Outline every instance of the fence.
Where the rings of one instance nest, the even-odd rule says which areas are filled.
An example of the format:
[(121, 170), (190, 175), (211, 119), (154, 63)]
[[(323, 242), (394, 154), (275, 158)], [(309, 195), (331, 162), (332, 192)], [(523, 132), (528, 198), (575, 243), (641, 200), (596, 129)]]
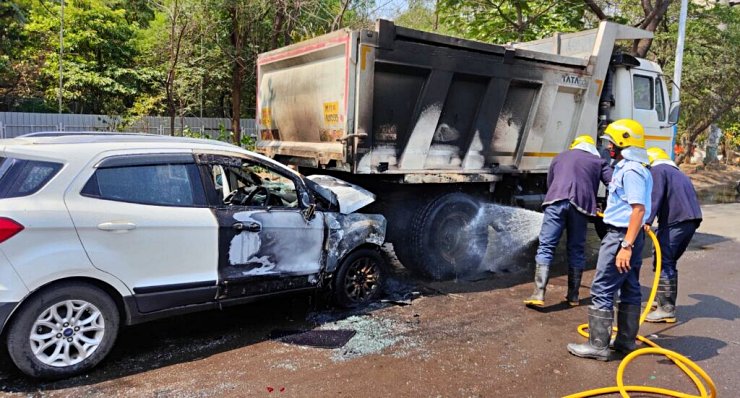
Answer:
[[(11, 138), (25, 134), (37, 132), (60, 131), (90, 131), (135, 132), (165, 135), (170, 135), (170, 117), (161, 117), (147, 116), (136, 120), (132, 123), (125, 123), (121, 117), (115, 116), (80, 114), (61, 114), (6, 112), (0, 112), (0, 138)], [(206, 134), (212, 138), (217, 138), (222, 128), (230, 129), (231, 123), (230, 119), (224, 118), (177, 117), (175, 121), (175, 129), (177, 134), (181, 134), (185, 128), (195, 132)], [(255, 119), (240, 119), (241, 131), (242, 136), (256, 136)]]

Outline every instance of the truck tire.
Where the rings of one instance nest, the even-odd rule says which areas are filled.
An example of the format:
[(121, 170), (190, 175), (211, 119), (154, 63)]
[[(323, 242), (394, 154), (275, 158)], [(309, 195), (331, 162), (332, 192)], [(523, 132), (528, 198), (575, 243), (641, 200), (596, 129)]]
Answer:
[(478, 221), (480, 208), (479, 203), (469, 195), (462, 193), (449, 193), (438, 197), (426, 205), (422, 210), (417, 213), (413, 223), (412, 232), (412, 241), (415, 257), (415, 262), (413, 270), (428, 278), (435, 280), (448, 280), (477, 269), (485, 255), (488, 241), (488, 228), (484, 223)]
[(110, 351), (117, 337), (120, 319), (119, 312), (115, 303), (105, 291), (87, 283), (65, 282), (41, 291), (26, 301), (22, 306), (10, 325), (7, 336), (8, 353), (15, 364), (22, 372), (32, 377), (47, 379), (60, 379), (80, 374), (96, 366)]

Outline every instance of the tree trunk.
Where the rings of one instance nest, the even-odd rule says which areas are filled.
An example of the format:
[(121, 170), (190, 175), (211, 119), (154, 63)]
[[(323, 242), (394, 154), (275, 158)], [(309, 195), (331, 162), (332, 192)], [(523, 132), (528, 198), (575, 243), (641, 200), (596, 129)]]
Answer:
[[(656, 0), (655, 8), (651, 6), (649, 1), (642, 1), (644, 11), (646, 16), (642, 23), (638, 26), (641, 28), (654, 33), (663, 19), (672, 1), (673, 0)], [(646, 57), (652, 43), (652, 39), (643, 39), (641, 40), (636, 40), (633, 45), (633, 54), (638, 57), (642, 58)]]
[(271, 40), (271, 49), (274, 49), (278, 47), (278, 40), (283, 30), (283, 25), (285, 20), (286, 14), (286, 7), (282, 1), (276, 1), (275, 7), (276, 7), (275, 15), (275, 19), (273, 25), (273, 34)]
[(695, 124), (688, 129), (688, 135), (687, 140), (688, 144), (684, 153), (676, 158), (676, 164), (680, 164), (684, 162), (687, 156), (690, 157), (695, 145), (695, 141), (699, 135), (715, 122), (726, 112), (736, 105), (737, 102), (740, 97), (740, 89), (737, 89), (728, 99), (723, 105), (718, 107), (711, 112), (708, 118)]
[(229, 9), (232, 25), (231, 37), (231, 42), (234, 52), (234, 63), (232, 67), (231, 102), (231, 122), (232, 140), (235, 145), (239, 145), (241, 140), (240, 131), (240, 116), (241, 102), (242, 80), (244, 73), (244, 61), (242, 52), (243, 48), (243, 38), (241, 34), (240, 24), (236, 5), (231, 5)]
[(589, 8), (597, 17), (600, 21), (603, 21), (608, 19), (608, 18), (599, 5), (596, 4), (594, 0), (584, 0), (585, 3)]

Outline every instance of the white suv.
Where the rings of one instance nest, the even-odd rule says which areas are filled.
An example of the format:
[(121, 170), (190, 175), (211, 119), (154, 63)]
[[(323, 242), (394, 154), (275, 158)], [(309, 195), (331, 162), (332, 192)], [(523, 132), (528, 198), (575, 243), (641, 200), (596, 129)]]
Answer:
[(339, 305), (350, 306), (364, 303), (378, 296), (385, 263), (378, 250), (384, 240), (386, 221), (381, 215), (352, 213), (374, 200), (372, 193), (329, 176), (305, 177), (266, 157), (217, 141), (155, 136), (70, 133), (45, 133), (0, 141), (0, 325), (11, 359), (22, 372), (35, 377), (60, 378), (86, 371), (101, 361), (113, 346), (120, 325), (128, 325), (182, 313), (219, 308), (281, 293), (328, 288)]

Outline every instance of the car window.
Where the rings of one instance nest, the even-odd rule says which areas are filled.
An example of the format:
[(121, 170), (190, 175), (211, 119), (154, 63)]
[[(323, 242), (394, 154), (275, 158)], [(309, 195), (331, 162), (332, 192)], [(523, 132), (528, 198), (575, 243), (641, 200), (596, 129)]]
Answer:
[(6, 158), (0, 157), (0, 198), (7, 198), (28, 196), (38, 191), (57, 174), (63, 164), (51, 162), (27, 160), (14, 158)]
[(637, 109), (644, 109), (649, 110), (653, 109), (653, 82), (651, 77), (638, 75), (634, 75), (633, 79), (634, 101), (634, 107)]
[(203, 201), (197, 199), (193, 188), (198, 186), (199, 182), (194, 181), (197, 170), (194, 164), (159, 164), (155, 165), (143, 165), (103, 168), (97, 170), (83, 189), (82, 195), (104, 199), (145, 204), (173, 206), (189, 206), (200, 205)]
[(264, 165), (241, 158), (240, 161), (208, 165), (213, 181), (217, 196), (224, 205), (252, 206), (261, 207), (281, 207), (294, 208), (298, 207), (297, 191), (293, 180)]

